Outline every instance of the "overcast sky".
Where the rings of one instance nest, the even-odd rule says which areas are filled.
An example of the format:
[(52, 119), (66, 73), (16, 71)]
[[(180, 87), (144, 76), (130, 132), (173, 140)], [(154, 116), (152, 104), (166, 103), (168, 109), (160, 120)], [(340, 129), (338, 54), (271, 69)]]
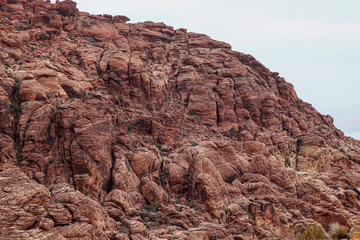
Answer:
[(300, 1), (278, 0), (179, 0), (76, 0), (79, 10), (97, 14), (105, 13), (115, 15), (124, 15), (130, 18), (132, 23), (145, 21), (162, 22), (175, 28), (185, 28), (193, 32), (204, 33), (215, 39), (230, 43), (233, 50), (251, 54), (272, 71), (278, 72), (289, 82), (293, 84), (299, 97), (310, 103), (323, 114), (329, 114), (334, 117), (335, 125), (347, 134), (360, 140), (360, 0), (304, 0)]

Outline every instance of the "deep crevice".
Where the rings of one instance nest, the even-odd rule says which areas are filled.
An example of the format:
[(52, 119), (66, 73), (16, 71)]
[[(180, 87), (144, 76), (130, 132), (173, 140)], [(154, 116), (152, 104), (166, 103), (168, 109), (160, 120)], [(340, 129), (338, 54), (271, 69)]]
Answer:
[(19, 97), (19, 93), (20, 83), (19, 83), (17, 78), (15, 77), (9, 76), (15, 80), (15, 83), (11, 94), (12, 98), (11, 97), (10, 111), (14, 118), (14, 120), (12, 128), (13, 132), (14, 146), (16, 154), (16, 159), (18, 166), (23, 161), (22, 152), (23, 144), (20, 143), (19, 122), (19, 120), (21, 112), (21, 108), (20, 104), (21, 104)]
[(114, 186), (113, 179), (113, 170), (115, 165), (116, 159), (114, 155), (114, 151), (112, 146), (111, 149), (111, 158), (112, 162), (111, 165), (112, 163), (110, 170), (110, 178), (108, 184), (107, 182), (104, 190), (108, 193), (110, 193), (113, 189), (113, 184)]
[(220, 119), (219, 108), (217, 100), (216, 102), (216, 109), (217, 123), (218, 127), (220, 124)]

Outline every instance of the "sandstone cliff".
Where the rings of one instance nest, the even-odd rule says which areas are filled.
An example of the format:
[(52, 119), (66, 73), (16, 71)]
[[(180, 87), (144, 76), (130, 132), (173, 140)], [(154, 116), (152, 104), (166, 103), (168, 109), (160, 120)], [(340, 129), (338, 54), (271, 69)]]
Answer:
[(309, 104), (298, 98), (293, 86), (276, 73), (270, 71), (250, 55), (232, 51), (229, 44), (213, 40), (202, 34), (191, 33), (184, 29), (175, 29), (162, 23), (125, 23), (129, 20), (126, 16), (95, 15), (79, 12), (74, 1), (65, 1), (54, 4), (44, 1), (0, 0), (0, 239), (245, 239), (286, 238), (288, 232), (312, 224), (320, 224), (326, 231), (332, 221), (351, 227), (356, 219), (360, 206), (353, 188), (360, 185), (360, 143), (335, 128), (331, 117), (322, 115)]

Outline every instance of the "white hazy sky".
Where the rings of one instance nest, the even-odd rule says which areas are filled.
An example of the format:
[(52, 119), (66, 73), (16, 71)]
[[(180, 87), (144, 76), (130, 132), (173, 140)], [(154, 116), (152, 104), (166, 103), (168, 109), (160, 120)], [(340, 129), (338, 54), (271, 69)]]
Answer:
[(76, 0), (79, 10), (97, 14), (125, 15), (130, 18), (132, 23), (145, 21), (162, 22), (175, 28), (186, 28), (190, 31), (204, 33), (215, 39), (230, 43), (233, 50), (251, 54), (272, 71), (279, 72), (286, 80), (294, 85), (299, 97), (310, 103), (323, 114), (329, 114), (334, 117), (335, 125), (350, 136), (360, 139), (360, 0), (304, 0), (300, 1), (278, 0), (183, 0), (179, 1), (171, 0)]

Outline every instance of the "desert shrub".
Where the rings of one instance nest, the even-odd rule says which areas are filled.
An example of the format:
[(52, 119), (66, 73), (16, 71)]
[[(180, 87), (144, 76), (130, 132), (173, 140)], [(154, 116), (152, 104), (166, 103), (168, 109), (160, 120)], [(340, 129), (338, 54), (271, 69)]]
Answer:
[(195, 208), (195, 206), (196, 206), (194, 201), (189, 201), (191, 202), (187, 202), (186, 205), (191, 208)]
[(145, 210), (146, 211), (141, 211), (139, 214), (139, 216), (142, 217), (140, 218), (144, 220), (149, 216), (149, 212)]
[(51, 164), (55, 162), (56, 161), (55, 158), (51, 158), (49, 162), (49, 164)]
[(339, 240), (340, 239), (350, 239), (348, 234), (349, 228), (345, 226), (343, 226), (338, 223), (332, 223), (330, 226), (329, 232), (328, 232), (331, 239)]
[(227, 215), (230, 211), (230, 209), (229, 208), (225, 208), (224, 210)]
[(155, 203), (155, 204), (146, 205), (148, 206), (146, 207), (148, 211), (155, 212), (157, 212), (159, 208), (160, 204), (159, 203)]
[(298, 240), (318, 240), (326, 238), (323, 230), (321, 226), (317, 225), (310, 225), (308, 226), (307, 226), (303, 233), (299, 234), (298, 236)]
[(24, 31), (32, 29), (32, 27), (30, 26), (19, 25), (15, 26), (15, 29), (18, 31)]
[(22, 154), (17, 152), (16, 155), (17, 163), (20, 165), (23, 160)]
[(130, 231), (129, 230), (126, 226), (120, 226), (118, 229), (119, 232), (122, 233), (129, 234)]

